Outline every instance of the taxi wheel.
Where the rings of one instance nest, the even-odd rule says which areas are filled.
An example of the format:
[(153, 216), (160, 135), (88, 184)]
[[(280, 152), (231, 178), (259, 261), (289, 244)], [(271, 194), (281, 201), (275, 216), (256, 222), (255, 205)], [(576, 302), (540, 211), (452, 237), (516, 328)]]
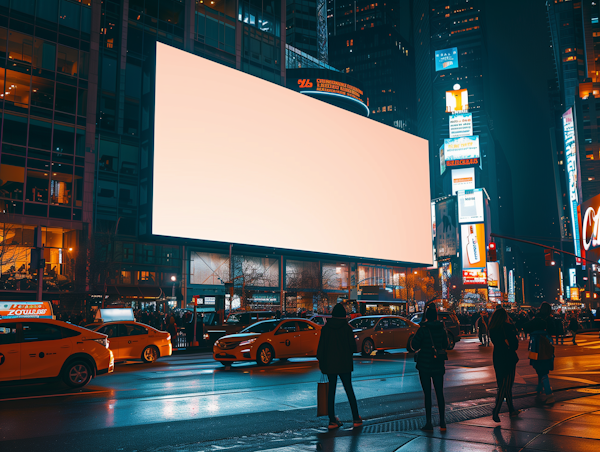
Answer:
[(73, 361), (64, 367), (62, 376), (64, 383), (73, 388), (79, 388), (84, 386), (88, 384), (92, 377), (92, 370), (90, 366), (87, 362), (83, 361)]
[(257, 364), (263, 366), (269, 365), (272, 361), (274, 357), (274, 353), (272, 347), (264, 343), (257, 351)]
[(370, 356), (374, 349), (374, 344), (372, 340), (371, 339), (367, 339), (363, 342), (362, 347), (362, 355), (365, 356)]
[(412, 341), (414, 337), (414, 334), (412, 334), (408, 339), (406, 348), (408, 353), (413, 353), (414, 351), (414, 349), (412, 347)]
[(158, 349), (154, 346), (147, 346), (143, 351), (142, 353), (142, 357), (143, 361), (147, 363), (151, 363), (157, 360), (158, 358)]

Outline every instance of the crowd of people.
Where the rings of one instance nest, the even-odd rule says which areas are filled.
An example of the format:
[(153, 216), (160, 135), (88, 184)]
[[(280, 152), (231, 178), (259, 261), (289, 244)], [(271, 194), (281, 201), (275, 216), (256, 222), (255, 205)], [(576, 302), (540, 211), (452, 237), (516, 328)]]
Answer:
[[(520, 411), (514, 407), (512, 394), (519, 358), (517, 352), (520, 340), (529, 338), (529, 360), (538, 377), (536, 402), (549, 405), (555, 402), (548, 374), (554, 369), (554, 344), (564, 341), (565, 331), (570, 331), (575, 345), (577, 332), (582, 328), (590, 328), (594, 319), (589, 311), (572, 311), (565, 313), (553, 310), (550, 304), (543, 302), (539, 309), (509, 313), (500, 305), (491, 313), (486, 310), (472, 315), (459, 315), (460, 322), (468, 321), (479, 336), (482, 346), (493, 345), (493, 364), (498, 388), (492, 418), (495, 422), (500, 422), (499, 413), (505, 400), (511, 417), (519, 416)], [(329, 423), (328, 428), (332, 430), (341, 427), (342, 423), (335, 415), (335, 400), (336, 384), (338, 376), (344, 387), (352, 410), (354, 427), (362, 426), (351, 378), (353, 368), (352, 356), (356, 351), (356, 346), (343, 305), (335, 305), (331, 319), (323, 327), (318, 349), (319, 368), (329, 381), (328, 406)], [(422, 431), (433, 432), (432, 411), (432, 384), (437, 398), (441, 431), (446, 431), (444, 391), (443, 387), (448, 345), (448, 338), (443, 322), (439, 321), (436, 305), (432, 303), (426, 307), (424, 318), (411, 342), (424, 396), (426, 419)]]

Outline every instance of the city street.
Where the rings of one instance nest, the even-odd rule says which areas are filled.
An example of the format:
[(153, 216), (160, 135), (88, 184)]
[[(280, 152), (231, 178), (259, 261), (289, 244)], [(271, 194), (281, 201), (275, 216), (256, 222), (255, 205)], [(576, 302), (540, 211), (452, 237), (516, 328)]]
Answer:
[[(271, 440), (289, 438), (290, 431), (305, 432), (315, 428), (325, 429), (326, 419), (316, 417), (316, 385), (320, 377), (317, 361), (313, 359), (294, 359), (287, 362), (277, 362), (266, 368), (251, 364), (236, 364), (230, 370), (213, 361), (211, 354), (180, 354), (149, 365), (131, 362), (118, 365), (114, 374), (97, 377), (83, 390), (71, 391), (57, 384), (1, 387), (0, 414), (0, 447), (2, 451), (22, 450), (82, 450), (82, 445), (91, 450), (151, 450), (231, 438), (243, 438), (240, 444), (256, 435), (267, 434)], [(400, 350), (366, 359), (356, 356), (353, 378), (361, 414), (367, 425), (392, 419), (420, 415), (423, 407), (422, 394), (412, 355)], [(450, 354), (445, 381), (447, 402), (454, 407), (467, 407), (490, 402), (495, 390), (495, 378), (491, 363), (492, 347), (482, 347), (475, 336), (463, 339)], [(571, 344), (557, 347), (556, 370), (550, 374), (554, 390), (600, 384), (600, 340), (597, 334), (578, 335), (578, 347)], [(523, 395), (535, 391), (537, 378), (527, 359), (527, 343), (522, 341), (514, 393)], [(345, 394), (338, 384), (339, 417), (344, 421), (351, 418)]]

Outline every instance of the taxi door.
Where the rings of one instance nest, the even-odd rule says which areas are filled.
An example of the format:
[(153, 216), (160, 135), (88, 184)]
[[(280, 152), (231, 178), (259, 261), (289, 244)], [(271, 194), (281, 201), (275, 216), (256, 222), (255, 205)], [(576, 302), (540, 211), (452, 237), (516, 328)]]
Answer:
[(97, 332), (108, 335), (109, 348), (113, 353), (115, 361), (126, 359), (128, 355), (127, 337), (125, 335), (126, 331), (123, 325), (114, 323), (116, 324), (108, 324), (97, 330)]
[(126, 324), (122, 325), (126, 330), (126, 335), (128, 347), (128, 351), (129, 355), (128, 358), (133, 359), (140, 359), (142, 356), (143, 349), (149, 344), (148, 331), (147, 329), (140, 325), (132, 324)]
[(298, 338), (299, 352), (302, 356), (316, 356), (319, 339), (319, 332), (317, 328), (309, 323), (304, 321), (297, 321), (298, 331), (295, 333), (295, 337)]
[(21, 344), (17, 340), (17, 324), (16, 323), (4, 323), (0, 324), (0, 381), (9, 381), (18, 380), (20, 377)]
[(273, 342), (275, 346), (275, 358), (283, 358), (297, 356), (301, 351), (299, 337), (296, 337), (297, 328), (295, 321), (286, 321), (281, 324), (275, 333)]
[(375, 329), (373, 336), (375, 348), (380, 349), (393, 348), (393, 333), (390, 318), (382, 318), (379, 322)]
[(22, 322), (22, 329), (21, 356), (21, 379), (42, 378), (54, 377), (58, 376), (63, 365), (66, 360), (72, 353), (72, 340), (68, 337), (63, 337), (62, 329), (58, 326), (50, 323), (34, 322)]

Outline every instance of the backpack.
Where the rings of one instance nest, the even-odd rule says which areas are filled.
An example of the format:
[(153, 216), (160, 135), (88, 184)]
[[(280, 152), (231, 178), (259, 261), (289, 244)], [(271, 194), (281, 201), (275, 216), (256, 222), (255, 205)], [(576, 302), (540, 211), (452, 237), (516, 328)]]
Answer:
[[(531, 350), (529, 354), (529, 358), (533, 360), (549, 360), (554, 358), (554, 347), (546, 335), (539, 335), (537, 342), (537, 351), (538, 352), (534, 351), (536, 345), (532, 343)], [(534, 340), (531, 341), (534, 342)]]

